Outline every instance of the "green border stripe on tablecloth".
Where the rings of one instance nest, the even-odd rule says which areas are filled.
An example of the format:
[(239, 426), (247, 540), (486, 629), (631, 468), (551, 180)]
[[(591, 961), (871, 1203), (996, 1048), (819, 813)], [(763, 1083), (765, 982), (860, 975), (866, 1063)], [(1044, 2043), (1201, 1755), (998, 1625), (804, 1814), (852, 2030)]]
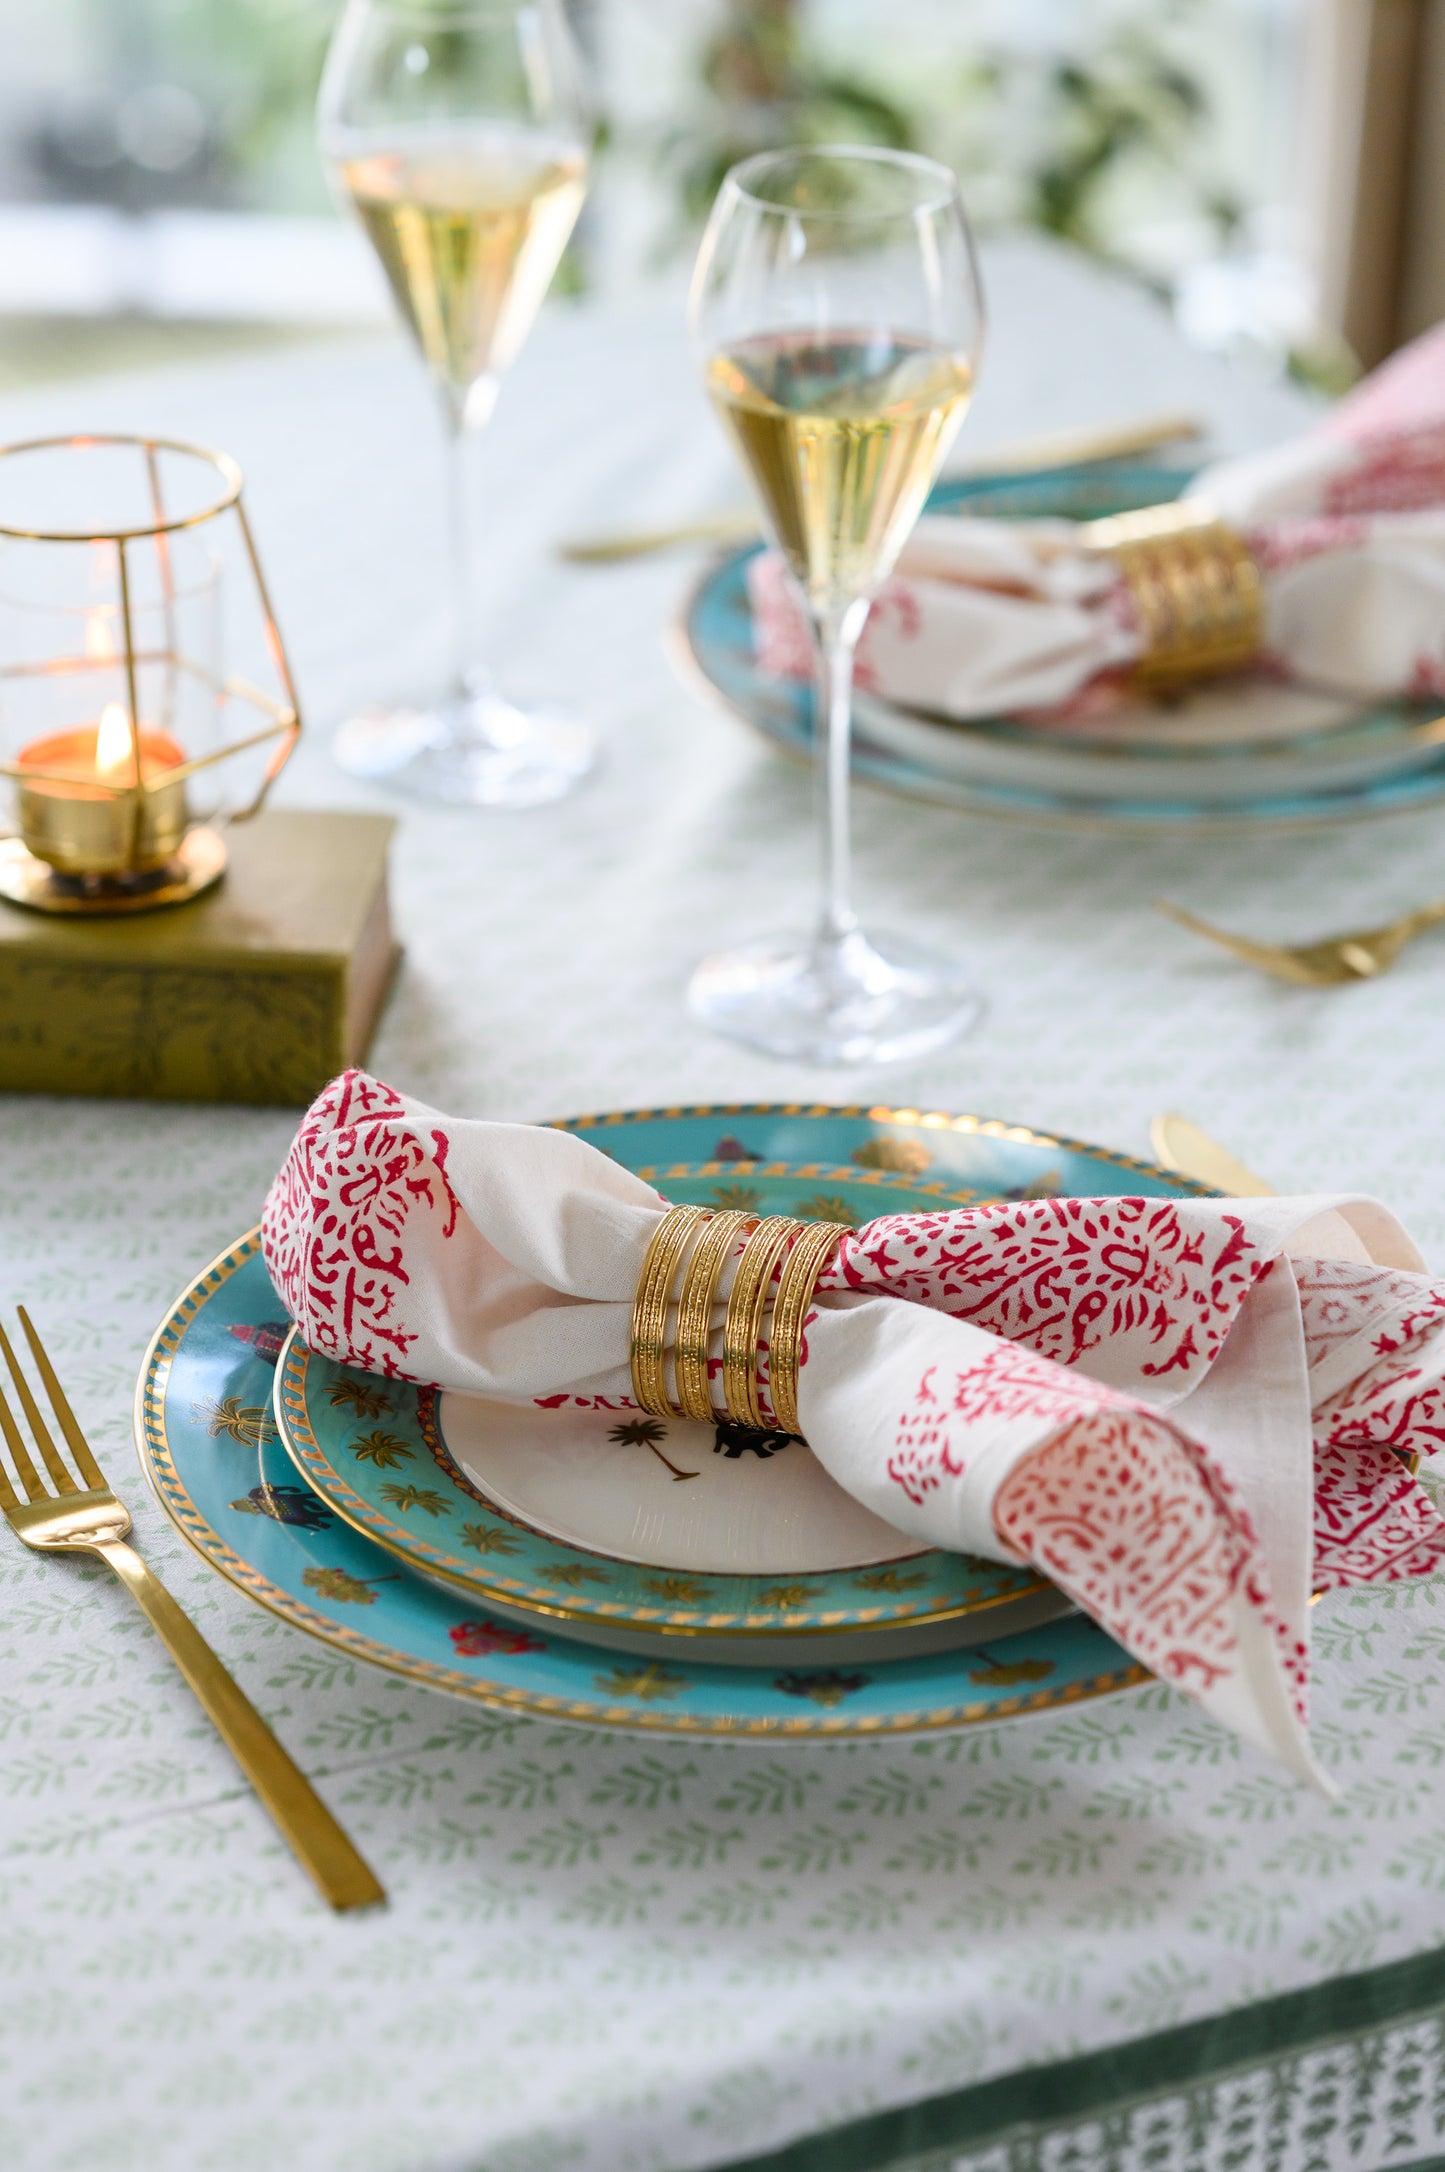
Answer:
[(1445, 2004), (1445, 1947), (1071, 2059), (1022, 2070), (793, 2141), (771, 2152), (730, 2161), (718, 2172), (881, 2172), (942, 2148), (977, 2149), (1020, 2125), (1036, 2129), (1109, 2110), (1128, 2100), (1146, 2100), (1217, 2075), (1264, 2065), (1282, 2056), (1384, 2024), (1421, 2019)]

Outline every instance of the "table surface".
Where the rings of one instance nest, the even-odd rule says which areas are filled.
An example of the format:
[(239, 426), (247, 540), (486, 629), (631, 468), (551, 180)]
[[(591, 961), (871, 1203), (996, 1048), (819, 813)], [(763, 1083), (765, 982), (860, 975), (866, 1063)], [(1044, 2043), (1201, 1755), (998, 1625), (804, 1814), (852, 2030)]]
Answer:
[[(5, 1894), (0, 2159), (15, 2172), (335, 2172), (619, 2172), (728, 2165), (854, 2122), (829, 2168), (922, 2144), (897, 2107), (958, 2101), (1027, 2067), (1081, 2061), (1170, 2029), (1384, 1967), (1396, 1989), (1445, 1932), (1445, 1843), (1434, 1802), (1445, 1746), (1445, 1584), (1360, 1592), (1319, 1609), (1314, 1737), (1342, 1792), (1319, 1801), (1162, 1689), (945, 1740), (782, 1747), (641, 1741), (489, 1716), (345, 1661), (255, 1609), (191, 1555), (141, 1488), (129, 1442), (129, 1397), (144, 1344), (176, 1289), (255, 1218), (295, 1112), (3, 1099), (2, 1295), (32, 1305), (103, 1460), (133, 1504), (142, 1548), (352, 1828), (391, 1888), (387, 1912), (335, 1921), (320, 1908), (126, 1597), (102, 1570), (0, 1551), (0, 1835)], [(454, 1113), (528, 1119), (624, 1105), (809, 1097), (973, 1109), (1145, 1152), (1151, 1113), (1183, 1108), (1284, 1190), (1364, 1188), (1387, 1199), (1441, 1258), (1439, 939), (1378, 984), (1319, 994), (1277, 986), (1204, 950), (1151, 909), (1160, 893), (1262, 933), (1367, 923), (1436, 892), (1442, 814), (1266, 841), (1029, 832), (861, 792), (856, 805), (858, 892), (866, 913), (966, 954), (989, 1006), (971, 1040), (912, 1069), (824, 1078), (731, 1051), (690, 1026), (681, 1003), (690, 963), (717, 939), (806, 918), (812, 877), (807, 780), (677, 683), (663, 641), (694, 568), (678, 558), (595, 571), (559, 565), (547, 544), (565, 531), (679, 518), (737, 494), (670, 301), (623, 311), (553, 310), (509, 383), (476, 476), (483, 625), (508, 683), (569, 698), (601, 724), (606, 764), (571, 804), (517, 818), (403, 808), (393, 878), (407, 961), (372, 1057), (378, 1072)], [(234, 452), (301, 686), (309, 734), (282, 788), (290, 803), (393, 807), (330, 766), (326, 739), (349, 706), (434, 680), (443, 648), (438, 443), (427, 388), (401, 344), (384, 338), (61, 387), (0, 403), (0, 431), (148, 426)], [(992, 251), (993, 343), (962, 451), (1045, 429), (1196, 406), (1229, 451), (1270, 441), (1308, 419), (1306, 397), (1188, 351), (1146, 297), (1040, 244)], [(1395, 2107), (1371, 2165), (1427, 2155), (1419, 2113)]]

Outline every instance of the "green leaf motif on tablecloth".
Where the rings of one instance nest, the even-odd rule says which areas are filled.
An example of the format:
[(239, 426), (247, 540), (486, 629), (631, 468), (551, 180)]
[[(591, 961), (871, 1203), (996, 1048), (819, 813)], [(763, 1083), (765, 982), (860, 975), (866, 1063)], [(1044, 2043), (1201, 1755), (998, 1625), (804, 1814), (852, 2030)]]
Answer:
[(1016, 1875), (1041, 1875), (1048, 1878), (1077, 1878), (1086, 1871), (1097, 1871), (1103, 1867), (1106, 1850), (1116, 1846), (1115, 1836), (1108, 1832), (1080, 1833), (1069, 1829), (1038, 1833), (1028, 1850), (1011, 1865)]
[(1262, 1868), (1267, 1871), (1286, 1872), (1300, 1876), (1327, 1879), (1339, 1877), (1352, 1868), (1356, 1857), (1366, 1842), (1366, 1834), (1341, 1828), (1314, 1827), (1291, 1835), (1262, 1860)]
[(851, 1938), (876, 1936), (883, 1931), (900, 1927), (905, 1909), (915, 1902), (916, 1894), (910, 1889), (900, 1893), (876, 1884), (833, 1893), (822, 1908), (809, 1919), (810, 1927), (824, 1932), (833, 1931)]
[(837, 1806), (839, 1814), (845, 1816), (864, 1813), (879, 1817), (901, 1818), (927, 1811), (944, 1784), (937, 1776), (910, 1772), (900, 1768), (892, 1768), (884, 1772), (868, 1775), (853, 1785), (839, 1800)]
[(279, 1689), (297, 1687), (312, 1692), (327, 1692), (339, 1687), (353, 1687), (357, 1678), (357, 1664), (349, 1658), (324, 1649), (300, 1646), (277, 1673), (268, 1678), (268, 1687)]
[(1008, 1962), (991, 1976), (990, 1983), (995, 1990), (1014, 1990), (1032, 2005), (1054, 2006), (1079, 1993), (1089, 1968), (1098, 1960), (1093, 1951), (1049, 1950)]
[(95, 1707), (88, 1707), (68, 1719), (60, 1731), (64, 1737), (85, 1736), (93, 1740), (107, 1741), (149, 1737), (158, 1721), (154, 1703), (143, 1703), (133, 1698), (120, 1698)]
[(713, 1829), (694, 1820), (684, 1826), (672, 1827), (634, 1854), (633, 1861), (639, 1865), (660, 1864), (675, 1872), (697, 1872), (717, 1863), (725, 1862), (732, 1846), (743, 1844), (744, 1836), (740, 1828)]
[(986, 2025), (978, 2013), (967, 2013), (926, 2029), (921, 2042), (900, 2060), (901, 2070), (921, 2081), (932, 2095), (977, 2080), (985, 2072), (990, 2040)]
[(793, 1809), (804, 1809), (810, 1788), (817, 1788), (822, 1777), (814, 1768), (796, 1760), (790, 1765), (752, 1766), (734, 1776), (713, 1807), (727, 1814), (740, 1814), (746, 1818), (783, 1818)]
[(1199, 1931), (1220, 1930), (1230, 1944), (1252, 1951), (1278, 1943), (1288, 1914), (1299, 1907), (1297, 1895), (1277, 1888), (1247, 1883), (1215, 1893), (1190, 1919), (1191, 1927)]
[(485, 1776), (480, 1787), (465, 1796), (468, 1803), (489, 1803), (501, 1808), (531, 1810), (541, 1805), (556, 1805), (558, 1785), (573, 1777), (574, 1768), (569, 1761), (548, 1769), (527, 1758), (519, 1764)]
[[(515, 1918), (535, 1895), (536, 1888), (510, 1877), (503, 1880), (489, 1874), (449, 1881), (443, 1895), (426, 1912), (428, 1920), (471, 1922), (492, 1922), (502, 1918)], [(535, 1958), (539, 1957), (537, 1943), (528, 1940), (524, 1949)]]
[(1344, 1708), (1350, 1711), (1367, 1710), (1379, 1716), (1398, 1715), (1426, 1707), (1430, 1701), (1429, 1691), (1438, 1686), (1439, 1678), (1432, 1675), (1413, 1679), (1394, 1669), (1360, 1680), (1351, 1679), (1342, 1698)]
[(1211, 1766), (1239, 1760), (1242, 1755), (1242, 1744), (1239, 1737), (1216, 1723), (1201, 1720), (1176, 1726), (1154, 1754), (1156, 1762)]
[(1322, 1973), (1331, 1976), (1362, 1971), (1372, 1966), (1378, 1956), (1382, 1939), (1400, 1928), (1401, 1919), (1398, 1914), (1386, 1917), (1372, 1898), (1352, 1904), (1330, 1915), (1316, 1934), (1301, 1946), (1301, 1954), (1317, 1963)]
[(1346, 1611), (1331, 1612), (1320, 1609), (1312, 1626), (1311, 1643), (1314, 1659), (1337, 1662), (1348, 1666), (1376, 1657), (1376, 1648), (1384, 1634), (1384, 1625)]
[(1044, 1730), (1033, 1747), (1032, 1756), (1039, 1761), (1061, 1760), (1070, 1764), (1092, 1764), (1121, 1758), (1136, 1735), (1131, 1721), (1111, 1721), (1088, 1716), (1082, 1716)]
[(0, 1697), (0, 1742), (7, 1741), (12, 1735), (24, 1737), (30, 1734), (35, 1716), (27, 1706), (13, 1697)]
[(632, 1810), (651, 1812), (664, 1804), (678, 1804), (682, 1801), (683, 1784), (698, 1777), (697, 1767), (690, 1759), (679, 1763), (651, 1755), (629, 1761), (608, 1774), (590, 1794), (589, 1801), (598, 1804), (616, 1804)]
[(62, 1759), (42, 1750), (0, 1763), (0, 1791), (11, 1797), (38, 1797), (64, 1788), (71, 1774), (80, 1767), (81, 1761), (78, 1756)]
[(1445, 1725), (1434, 1728), (1416, 1731), (1396, 1753), (1396, 1762), (1407, 1765), (1421, 1764), (1437, 1770), (1445, 1759)]
[(1048, 1814), (1055, 1796), (1062, 1791), (1064, 1783), (1057, 1779), (1041, 1780), (1024, 1773), (1011, 1773), (975, 1789), (961, 1806), (963, 1815), (1012, 1822)]
[(973, 1871), (979, 1868), (983, 1855), (995, 1845), (994, 1836), (987, 1831), (963, 1833), (943, 1828), (930, 1828), (916, 1834), (886, 1859), (885, 1869), (902, 1873), (915, 1872), (930, 1876), (951, 1877), (964, 1870)]
[(429, 1864), (444, 1866), (473, 1859), (480, 1851), (490, 1851), (494, 1844), (493, 1828), (489, 1825), (463, 1825), (458, 1819), (448, 1818), (429, 1826), (407, 1825), (399, 1836), (397, 1844), (402, 1850)]
[(1168, 1819), (1176, 1812), (1179, 1796), (1188, 1794), (1188, 1782), (1182, 1779), (1159, 1780), (1147, 1772), (1140, 1772), (1110, 1783), (1094, 1792), (1083, 1806), (1083, 1816), (1090, 1819), (1106, 1818), (1128, 1821), (1137, 1819), (1147, 1821)]
[(532, 1864), (550, 1870), (559, 1867), (573, 1868), (584, 1862), (601, 1860), (604, 1843), (619, 1833), (616, 1825), (589, 1826), (573, 1818), (566, 1818), (559, 1823), (530, 1832), (519, 1846), (510, 1851), (510, 1860)]
[(1210, 1806), (1208, 1814), (1214, 1818), (1266, 1824), (1298, 1815), (1305, 1800), (1304, 1791), (1298, 1782), (1260, 1774), (1242, 1778), (1230, 1784)]
[(617, 1876), (613, 1875), (584, 1889), (559, 1911), (559, 1919), (618, 1929), (630, 1924), (647, 1922), (653, 1901), (661, 1898), (664, 1889), (658, 1884), (635, 1885)]
[[(67, 1689), (89, 1689), (114, 1680), (122, 1665), (136, 1656), (132, 1652), (76, 1651), (49, 1655), (25, 1677), (29, 1684)], [(0, 1739), (3, 1739), (3, 1704), (0, 1704)]]
[(365, 1706), (354, 1711), (329, 1714), (319, 1722), (307, 1741), (313, 1745), (324, 1744), (332, 1749), (344, 1751), (391, 1749), (397, 1729), (412, 1724), (412, 1714), (401, 1707), (386, 1711), (377, 1707)]
[(763, 1888), (750, 1879), (744, 1878), (729, 1886), (717, 1886), (695, 1897), (680, 1919), (685, 1924), (706, 1924), (720, 1930), (744, 1929), (772, 1921), (778, 1909), (788, 1898), (787, 1888)]
[(795, 1875), (830, 1874), (838, 1867), (850, 1864), (858, 1850), (867, 1846), (867, 1836), (862, 1833), (840, 1833), (825, 1825), (817, 1824), (787, 1832), (779, 1840), (769, 1843), (769, 1851), (758, 1858), (758, 1868), (770, 1872), (790, 1872)]
[(420, 1767), (410, 1762), (360, 1775), (342, 1797), (344, 1802), (366, 1804), (380, 1807), (409, 1809), (417, 1804), (432, 1801), (437, 1793), (455, 1782), (455, 1773), (447, 1768)]
[(1130, 1885), (1090, 1894), (1062, 1918), (1068, 1929), (1106, 1932), (1129, 1932), (1153, 1923), (1167, 1904), (1167, 1894)]
[(368, 1463), (379, 1468), (393, 1468), (408, 1460), (414, 1460), (413, 1451), (401, 1437), (381, 1429), (377, 1429), (348, 1443), (349, 1451), (359, 1462)]
[(503, 1712), (456, 1708), (448, 1711), (437, 1732), (428, 1735), (421, 1747), (427, 1750), (455, 1749), (486, 1755), (497, 1749), (510, 1747), (523, 1730), (531, 1730), (534, 1723)]
[(190, 1778), (189, 1769), (172, 1758), (153, 1758), (114, 1771), (96, 1792), (101, 1799), (116, 1798), (131, 1802), (155, 1803), (184, 1798)]
[(1401, 1782), (1384, 1774), (1373, 1778), (1353, 1783), (1330, 1814), (1337, 1816), (1363, 1816), (1370, 1819), (1392, 1822), (1413, 1816), (1436, 1799), (1439, 1790), (1429, 1781)]
[(1429, 1889), (1445, 1891), (1445, 1830), (1418, 1835), (1399, 1849), (1387, 1865), (1387, 1875)]
[(378, 1488), (380, 1497), (396, 1508), (399, 1514), (407, 1514), (413, 1509), (419, 1509), (426, 1515), (433, 1518), (450, 1514), (450, 1506), (444, 1496), (435, 1489), (421, 1487), (414, 1484), (386, 1483)]
[(1125, 2018), (1130, 2027), (1144, 2034), (1179, 2023), (1196, 1997), (1208, 1991), (1208, 1976), (1189, 1970), (1178, 1956), (1148, 1961), (1128, 1974), (1123, 1990), (1106, 2000), (1106, 2010)]

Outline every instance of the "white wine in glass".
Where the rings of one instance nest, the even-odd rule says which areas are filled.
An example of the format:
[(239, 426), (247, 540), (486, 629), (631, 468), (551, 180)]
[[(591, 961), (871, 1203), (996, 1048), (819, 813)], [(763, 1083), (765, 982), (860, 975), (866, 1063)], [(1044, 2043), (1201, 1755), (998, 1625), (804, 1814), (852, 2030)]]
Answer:
[(883, 1063), (917, 1057), (954, 1039), (974, 1021), (980, 1005), (952, 964), (902, 936), (864, 933), (850, 903), (848, 805), (853, 657), (872, 598), (897, 561), (970, 400), (983, 330), (983, 304), (970, 232), (952, 173), (930, 160), (878, 149), (842, 147), (759, 154), (726, 177), (701, 246), (689, 311), (705, 386), (747, 469), (767, 524), (795, 580), (815, 641), (814, 745), (820, 786), (823, 899), (813, 934), (764, 937), (702, 961), (689, 988), (692, 1013), (723, 1034), (774, 1054), (820, 1065)]
[(457, 804), (527, 806), (560, 796), (591, 766), (593, 735), (575, 720), (525, 712), (499, 694), (473, 663), (470, 627), (471, 577), (462, 454), (465, 436), (489, 420), (502, 379), (524, 343), (576, 222), (587, 189), (587, 124), (576, 59), (557, 0), (349, 0), (329, 53), (320, 99), (320, 137), (337, 190), (350, 202), (379, 257), (398, 307), (438, 386), (447, 428), (453, 598), (453, 665), (447, 694), (433, 704), (366, 712), (343, 725), (334, 750), (343, 767)]
[(870, 591), (893, 564), (924, 503), (941, 459), (966, 409), (973, 387), (969, 358), (909, 337), (838, 334), (823, 341), (807, 333), (757, 336), (715, 356), (707, 369), (707, 389), (734, 439), (764, 503), (772, 530), (813, 610), (829, 610)]

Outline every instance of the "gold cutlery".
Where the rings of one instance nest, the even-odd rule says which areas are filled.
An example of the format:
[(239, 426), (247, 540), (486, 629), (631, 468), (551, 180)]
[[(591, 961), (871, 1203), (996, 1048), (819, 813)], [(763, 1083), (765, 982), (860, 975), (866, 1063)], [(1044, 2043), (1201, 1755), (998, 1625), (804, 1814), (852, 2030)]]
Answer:
[[(1040, 435), (975, 457), (965, 466), (949, 469), (948, 479), (982, 479), (991, 475), (1035, 472), (1053, 467), (1086, 465), (1140, 455), (1170, 444), (1192, 441), (1204, 432), (1199, 418), (1170, 412), (1114, 427), (1076, 429)], [(690, 545), (742, 542), (760, 533), (757, 516), (750, 508), (736, 508), (673, 526), (562, 540), (555, 549), (565, 561), (581, 564), (610, 563)]]
[(1231, 1197), (1272, 1196), (1274, 1190), (1189, 1119), (1175, 1113), (1161, 1113), (1152, 1120), (1150, 1135), (1155, 1159), (1166, 1167)]
[(1179, 924), (1272, 975), (1298, 985), (1322, 987), (1375, 978), (1388, 971), (1405, 947), (1418, 935), (1445, 920), (1445, 900), (1432, 902), (1383, 926), (1298, 945), (1275, 944), (1236, 935), (1165, 900), (1157, 900), (1158, 908)]
[(137, 1602), (287, 1840), (329, 1904), (338, 1912), (384, 1902), (386, 1893), (356, 1848), (181, 1608), (126, 1540), (132, 1527), (129, 1512), (107, 1485), (24, 1307), (18, 1315), (59, 1428), (69, 1446), (81, 1486), (58, 1450), (2, 1326), (0, 1348), (51, 1487), (36, 1469), (2, 1388), (0, 1392), (0, 1424), (24, 1501), (0, 1457), (0, 1508), (23, 1543), (43, 1552), (95, 1554), (109, 1566)]

